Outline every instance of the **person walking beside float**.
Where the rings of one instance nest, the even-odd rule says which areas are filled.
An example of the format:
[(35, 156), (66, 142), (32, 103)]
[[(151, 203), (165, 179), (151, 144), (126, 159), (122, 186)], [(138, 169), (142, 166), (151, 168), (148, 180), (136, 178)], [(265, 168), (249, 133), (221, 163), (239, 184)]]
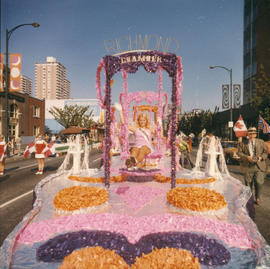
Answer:
[(38, 170), (36, 174), (43, 174), (44, 164), (45, 155), (44, 152), (46, 148), (47, 144), (42, 138), (42, 135), (40, 134), (36, 137), (35, 146), (35, 158), (37, 159), (38, 163)]
[(238, 149), (238, 154), (240, 158), (241, 167), (245, 174), (245, 184), (250, 187), (251, 191), (254, 185), (255, 195), (255, 201), (259, 206), (261, 203), (261, 189), (264, 182), (265, 174), (267, 166), (266, 162), (268, 155), (267, 148), (263, 140), (256, 138), (257, 134), (257, 131), (255, 127), (250, 127), (248, 130), (248, 139), (239, 144)]
[(37, 159), (38, 163), (38, 171), (35, 173), (38, 174), (43, 174), (44, 164), (44, 159), (49, 156), (52, 155), (52, 148), (53, 144), (52, 142), (49, 146), (42, 138), (42, 136), (40, 133), (37, 137), (36, 135), (36, 140), (28, 144), (24, 153), (24, 157), (26, 158), (32, 154), (34, 151), (35, 153), (35, 158)]
[(0, 135), (0, 175), (4, 175), (5, 164), (6, 154), (7, 144), (5, 143), (5, 139), (3, 135)]

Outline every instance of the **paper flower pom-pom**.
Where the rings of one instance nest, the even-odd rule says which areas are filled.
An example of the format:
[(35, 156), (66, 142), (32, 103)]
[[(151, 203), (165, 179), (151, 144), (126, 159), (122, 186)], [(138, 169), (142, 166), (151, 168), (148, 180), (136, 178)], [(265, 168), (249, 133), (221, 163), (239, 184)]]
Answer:
[(186, 250), (171, 248), (154, 249), (151, 253), (145, 255), (144, 253), (141, 258), (136, 258), (135, 263), (131, 267), (131, 269), (142, 269), (149, 268), (162, 269), (164, 268), (171, 269), (175, 268), (180, 269), (197, 269), (201, 268), (198, 258), (196, 258), (192, 255), (190, 251)]
[(213, 190), (209, 190), (204, 188), (192, 187), (178, 187), (171, 190), (167, 192), (167, 199), (169, 203), (179, 208), (183, 209), (187, 209), (193, 211), (199, 211), (204, 212), (212, 210), (218, 210), (228, 206), (223, 195)]
[(66, 211), (72, 211), (84, 208), (93, 207), (95, 207), (104, 204), (108, 199), (108, 193), (106, 189), (102, 188), (92, 187), (74, 186), (72, 187), (63, 189), (58, 193), (56, 195), (53, 202), (56, 209)]
[(65, 257), (63, 262), (58, 269), (97, 269), (102, 268), (107, 269), (105, 268), (124, 269), (128, 269), (129, 267), (123, 259), (122, 257), (117, 254), (112, 250), (106, 249), (101, 248), (103, 247), (86, 247), (79, 250), (74, 251), (69, 255)]

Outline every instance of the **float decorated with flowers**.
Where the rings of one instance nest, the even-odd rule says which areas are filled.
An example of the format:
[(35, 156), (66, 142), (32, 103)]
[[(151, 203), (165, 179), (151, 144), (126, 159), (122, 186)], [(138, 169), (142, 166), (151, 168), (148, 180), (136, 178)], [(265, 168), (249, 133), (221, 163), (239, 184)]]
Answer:
[[(105, 112), (105, 135), (103, 145), (103, 164), (102, 168), (90, 169), (88, 165), (89, 151), (87, 145), (82, 143), (83, 137), (73, 138), (66, 158), (58, 172), (43, 179), (35, 188), (35, 201), (32, 209), (5, 240), (1, 248), (0, 260), (1, 268), (156, 268), (269, 268), (270, 252), (269, 247), (248, 214), (247, 205), (251, 195), (250, 190), (229, 174), (221, 149), (217, 147), (211, 152), (211, 146), (207, 149), (208, 159), (206, 168), (202, 170), (203, 145), (199, 147), (195, 169), (191, 171), (178, 166), (179, 156), (176, 146), (176, 123), (177, 108), (181, 104), (182, 72), (181, 58), (173, 54), (154, 51), (136, 51), (103, 57), (97, 68), (96, 90), (100, 106)], [(128, 92), (127, 74), (135, 73), (142, 66), (148, 73), (158, 73), (158, 91), (146, 91)], [(168, 93), (163, 91), (162, 76), (164, 70), (171, 79), (172, 85), (168, 134), (164, 134), (163, 124), (168, 112)], [(123, 78), (123, 91), (119, 97), (119, 104), (112, 105), (111, 97), (113, 76), (120, 71)], [(148, 140), (148, 147), (143, 151), (135, 151), (137, 140), (133, 141), (130, 130), (142, 129), (140, 139)], [(147, 114), (147, 124), (135, 121), (142, 113)], [(101, 71), (104, 71), (105, 83), (102, 91)], [(215, 163), (217, 151), (220, 156), (220, 167)], [(116, 113), (120, 112), (121, 124), (117, 123)], [(145, 154), (141, 161), (140, 154)]]

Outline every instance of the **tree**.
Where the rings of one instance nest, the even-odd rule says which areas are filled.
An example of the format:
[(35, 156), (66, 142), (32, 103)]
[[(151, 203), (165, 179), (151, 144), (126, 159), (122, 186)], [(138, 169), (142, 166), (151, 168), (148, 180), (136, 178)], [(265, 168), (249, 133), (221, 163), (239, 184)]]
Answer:
[(193, 133), (197, 136), (204, 128), (208, 131), (212, 131), (217, 128), (216, 127), (217, 123), (216, 120), (216, 116), (218, 112), (218, 107), (215, 107), (215, 108), (214, 112), (212, 112), (208, 109), (207, 111), (203, 110), (199, 113), (185, 113), (181, 119), (178, 123), (178, 128), (177, 133), (181, 133), (179, 132), (181, 131), (188, 135), (188, 134)]
[(88, 115), (87, 112), (89, 108), (89, 106), (69, 105), (65, 105), (63, 109), (53, 106), (49, 111), (53, 116), (56, 121), (65, 128), (68, 128), (72, 126), (77, 126), (85, 128), (89, 128), (90, 127), (95, 123), (93, 119), (93, 111), (92, 109)]
[(51, 129), (46, 125), (45, 126), (45, 134), (51, 135), (52, 133)]
[(258, 67), (258, 71), (255, 82), (255, 92), (253, 95), (254, 97), (250, 99), (251, 105), (257, 113), (263, 117), (269, 124), (270, 120), (270, 105), (269, 107), (270, 101), (270, 79), (265, 72), (264, 67), (262, 64)]

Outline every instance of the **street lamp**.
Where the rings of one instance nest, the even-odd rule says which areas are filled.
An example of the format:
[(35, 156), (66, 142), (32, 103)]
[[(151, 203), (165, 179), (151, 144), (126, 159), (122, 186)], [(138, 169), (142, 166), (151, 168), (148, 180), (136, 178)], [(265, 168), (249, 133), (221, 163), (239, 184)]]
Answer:
[[(226, 68), (228, 67), (220, 66), (211, 66), (208, 68), (212, 69), (216, 68), (220, 68), (224, 69), (230, 73), (230, 123), (231, 121), (230, 125), (232, 123), (233, 119), (232, 103), (232, 69)], [(230, 140), (232, 140), (232, 130), (233, 126), (229, 126), (230, 130)]]
[[(14, 27), (10, 30), (6, 29), (6, 68), (5, 87), (5, 95), (6, 111), (5, 109), (6, 115), (6, 136), (5, 134), (6, 143), (8, 143), (9, 131), (9, 122), (8, 105), (8, 99), (10, 75), (8, 71), (9, 67), (8, 68), (9, 63), (8, 58), (8, 45), (9, 39), (12, 33), (17, 29), (23, 26), (27, 26), (28, 25), (32, 26), (36, 28), (40, 26), (37, 22), (32, 22), (34, 23), (27, 23), (18, 25)], [(7, 147), (7, 154), (9, 157), (9, 151)]]

